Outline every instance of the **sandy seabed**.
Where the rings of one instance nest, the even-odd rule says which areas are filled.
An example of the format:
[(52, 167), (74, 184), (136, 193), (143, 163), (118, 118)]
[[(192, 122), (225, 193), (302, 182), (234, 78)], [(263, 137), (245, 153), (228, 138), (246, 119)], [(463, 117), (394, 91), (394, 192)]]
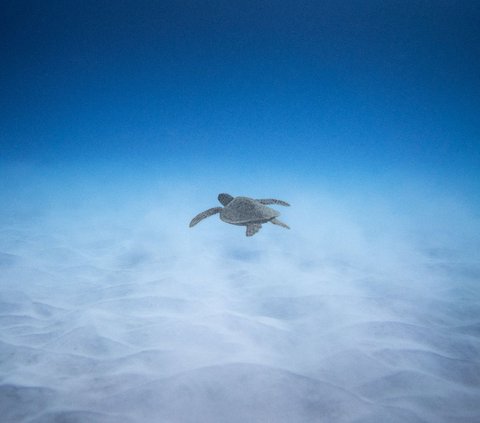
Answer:
[(472, 423), (480, 420), (480, 264), (467, 256), (447, 250), (422, 251), (384, 241), (364, 249), (369, 239), (327, 245), (317, 240), (326, 234), (303, 233), (304, 238), (272, 225), (263, 229), (254, 239), (246, 239), (241, 228), (226, 226), (216, 220), (182, 232), (155, 230), (155, 213), (141, 222), (124, 225), (99, 218), (77, 216), (75, 226), (66, 218), (34, 219), (28, 223), (5, 223), (0, 232), (0, 412), (2, 423), (87, 422), (91, 423), (170, 422), (318, 422), (339, 423), (392, 422)]

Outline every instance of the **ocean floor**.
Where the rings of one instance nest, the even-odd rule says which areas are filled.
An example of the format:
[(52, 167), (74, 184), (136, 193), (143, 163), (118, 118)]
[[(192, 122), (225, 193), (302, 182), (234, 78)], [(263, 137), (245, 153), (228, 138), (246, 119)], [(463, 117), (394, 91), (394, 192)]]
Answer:
[[(212, 219), (191, 229), (162, 228), (161, 212), (154, 211), (134, 220), (111, 219), (103, 214), (40, 216), (23, 221), (5, 220), (0, 232), (0, 417), (4, 423), (88, 422), (92, 423), (175, 422), (311, 422), (344, 423), (388, 422), (474, 423), (480, 416), (480, 264), (469, 255), (448, 248), (432, 250), (371, 238), (343, 224), (343, 242), (325, 241), (326, 233), (295, 232), (295, 217), (284, 217), (293, 229), (289, 231), (270, 225), (248, 240), (243, 230)], [(177, 218), (188, 223), (190, 209)]]

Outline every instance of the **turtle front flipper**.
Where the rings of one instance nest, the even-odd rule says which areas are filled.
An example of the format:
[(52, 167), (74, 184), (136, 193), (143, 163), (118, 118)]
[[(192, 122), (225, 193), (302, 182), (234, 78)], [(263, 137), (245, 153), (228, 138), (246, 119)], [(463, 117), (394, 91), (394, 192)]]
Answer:
[(262, 226), (259, 224), (254, 223), (252, 224), (247, 225), (246, 230), (246, 236), (248, 237), (252, 236), (260, 230)]
[(290, 229), (290, 227), (281, 221), (275, 218), (273, 219), (271, 219), (270, 222), (276, 225), (282, 226), (283, 227), (287, 229)]
[(269, 205), (276, 204), (284, 206), (290, 206), (290, 204), (284, 201), (275, 199), (257, 199), (258, 202), (264, 205)]
[(224, 209), (221, 207), (215, 207), (204, 211), (193, 218), (188, 227), (192, 227), (198, 223), (202, 220), (208, 217), (218, 213)]

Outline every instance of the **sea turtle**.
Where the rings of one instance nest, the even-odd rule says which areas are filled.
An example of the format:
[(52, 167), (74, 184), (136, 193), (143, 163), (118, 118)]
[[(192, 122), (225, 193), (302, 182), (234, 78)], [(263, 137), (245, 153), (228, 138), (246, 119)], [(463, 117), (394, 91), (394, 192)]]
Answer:
[(225, 207), (215, 207), (207, 210), (199, 214), (192, 219), (189, 226), (192, 227), (202, 220), (215, 214), (220, 213), (220, 219), (227, 223), (242, 226), (246, 226), (246, 236), (252, 236), (261, 229), (261, 224), (269, 222), (290, 229), (288, 225), (275, 218), (281, 214), (273, 209), (265, 205), (276, 204), (284, 206), (289, 206), (289, 204), (283, 201), (274, 199), (254, 199), (246, 197), (234, 197), (225, 193), (218, 194), (218, 200)]

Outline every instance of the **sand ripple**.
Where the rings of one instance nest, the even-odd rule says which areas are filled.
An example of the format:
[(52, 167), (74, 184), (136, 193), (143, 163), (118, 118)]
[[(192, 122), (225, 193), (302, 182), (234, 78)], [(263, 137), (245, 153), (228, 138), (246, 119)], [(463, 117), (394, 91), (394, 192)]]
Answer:
[[(267, 253), (252, 256), (237, 249), (220, 250), (196, 256), (189, 253), (165, 262), (164, 254), (143, 246), (142, 254), (131, 254), (123, 248), (95, 251), (95, 245), (110, 245), (107, 241), (82, 240), (68, 247), (56, 237), (29, 236), (15, 231), (0, 253), (0, 406), (3, 422), (45, 423), (50, 422), (130, 423), (141, 422), (326, 422), (330, 423), (403, 422), (433, 423), (472, 422), (480, 416), (480, 270), (471, 264), (467, 272), (460, 265), (430, 262), (399, 278), (395, 272), (375, 272), (326, 260), (317, 263), (300, 255), (285, 255), (278, 270)], [(414, 278), (416, 274), (428, 277), (424, 285)]]

